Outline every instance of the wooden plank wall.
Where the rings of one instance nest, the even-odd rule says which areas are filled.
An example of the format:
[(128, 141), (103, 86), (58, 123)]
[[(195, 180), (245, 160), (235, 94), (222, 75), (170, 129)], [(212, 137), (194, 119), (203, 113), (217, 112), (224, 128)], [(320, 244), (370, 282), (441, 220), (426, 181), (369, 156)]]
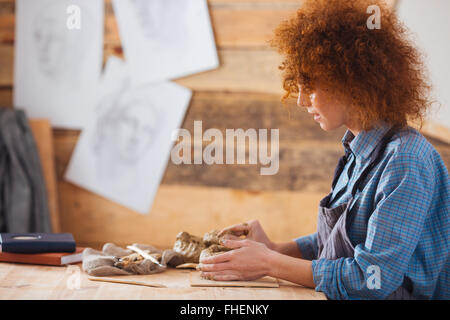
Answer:
[[(169, 163), (151, 211), (148, 215), (142, 215), (64, 181), (63, 176), (79, 134), (76, 130), (53, 130), (58, 188), (61, 230), (65, 232), (72, 232), (80, 245), (98, 247), (105, 242), (110, 241), (122, 244), (133, 242), (151, 243), (162, 248), (171, 246), (177, 233), (183, 229), (196, 234), (255, 218), (260, 220), (271, 238), (277, 241), (284, 241), (316, 231), (317, 202), (329, 191), (333, 171), (337, 160), (343, 151), (340, 141), (345, 129), (324, 133), (305, 111), (295, 107), (295, 100), (286, 109), (280, 103), (281, 87), (280, 77), (277, 67), (281, 58), (266, 44), (276, 25), (295, 11), (301, 0), (208, 0), (221, 67), (217, 69), (188, 77), (175, 81), (195, 91), (182, 127), (192, 131), (194, 120), (203, 120), (203, 129), (218, 128), (224, 132), (225, 128), (280, 128), (280, 169), (278, 174), (273, 176), (259, 176), (259, 166), (249, 165), (175, 165)], [(12, 106), (12, 79), (14, 40), (14, 0), (0, 0), (0, 105)], [(105, 57), (122, 54), (117, 26), (109, 0), (105, 4), (106, 13), (105, 26)], [(430, 138), (449, 166), (450, 162), (450, 145)]]

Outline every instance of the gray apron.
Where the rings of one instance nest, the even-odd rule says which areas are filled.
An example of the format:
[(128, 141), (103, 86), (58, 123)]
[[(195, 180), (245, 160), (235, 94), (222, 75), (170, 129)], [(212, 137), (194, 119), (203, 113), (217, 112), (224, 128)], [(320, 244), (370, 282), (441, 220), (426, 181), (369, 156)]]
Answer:
[[(348, 150), (346, 150), (346, 154), (340, 158), (339, 162), (335, 170), (331, 192), (320, 201), (318, 219), (318, 259), (323, 259), (333, 260), (344, 257), (354, 257), (354, 247), (349, 238), (347, 231), (356, 213), (355, 210), (351, 210), (354, 203), (355, 196), (358, 190), (362, 190), (361, 185), (371, 170), (381, 159), (387, 144), (395, 132), (394, 128), (391, 128), (382, 139), (373, 152), (368, 166), (364, 170), (358, 178), (353, 187), (350, 200), (334, 208), (329, 208), (329, 202), (334, 189), (339, 177), (343, 170), (348, 158)], [(394, 292), (386, 299), (415, 299), (412, 295), (412, 284), (409, 278), (405, 277), (403, 284)], [(346, 189), (342, 189), (335, 197), (339, 197)]]

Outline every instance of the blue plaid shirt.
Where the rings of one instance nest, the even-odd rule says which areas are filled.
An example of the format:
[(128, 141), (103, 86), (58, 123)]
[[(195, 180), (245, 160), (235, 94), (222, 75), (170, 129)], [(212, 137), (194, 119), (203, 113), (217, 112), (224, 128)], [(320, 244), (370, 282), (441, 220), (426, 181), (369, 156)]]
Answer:
[[(442, 158), (432, 145), (415, 129), (410, 127), (396, 133), (388, 144), (382, 159), (372, 170), (363, 183), (364, 189), (355, 195), (355, 203), (352, 210), (357, 210), (354, 219), (347, 232), (355, 250), (353, 258), (340, 258), (335, 260), (317, 259), (317, 233), (296, 239), (300, 251), (305, 259), (312, 260), (313, 277), (317, 291), (322, 291), (331, 299), (382, 299), (387, 297), (401, 285), (405, 276), (412, 280), (414, 296), (424, 299), (450, 299), (450, 271), (449, 248), (450, 226), (449, 222), (450, 210), (450, 178)], [(367, 131), (362, 131), (355, 137), (348, 129), (341, 141), (344, 147), (351, 152), (347, 163), (339, 178), (331, 199), (331, 207), (335, 207), (350, 200), (352, 188), (357, 178), (368, 164), (371, 153), (390, 127), (386, 125)], [(380, 287), (367, 284), (373, 280), (373, 269), (368, 267), (374, 265), (379, 267)], [(343, 187), (345, 191), (339, 198), (333, 198)]]

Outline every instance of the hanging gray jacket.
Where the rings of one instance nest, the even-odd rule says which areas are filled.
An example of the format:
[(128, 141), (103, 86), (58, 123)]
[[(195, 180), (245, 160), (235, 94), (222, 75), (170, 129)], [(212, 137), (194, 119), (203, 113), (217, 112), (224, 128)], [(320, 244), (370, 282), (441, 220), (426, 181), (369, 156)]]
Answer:
[(51, 228), (45, 183), (35, 141), (27, 119), (25, 113), (21, 110), (0, 107), (0, 232), (20, 233), (35, 232), (51, 232)]

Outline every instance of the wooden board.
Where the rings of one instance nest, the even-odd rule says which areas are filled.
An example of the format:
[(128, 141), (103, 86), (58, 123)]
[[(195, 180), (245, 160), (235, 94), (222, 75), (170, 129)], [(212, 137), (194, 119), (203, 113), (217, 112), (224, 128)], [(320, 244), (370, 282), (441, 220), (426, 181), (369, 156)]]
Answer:
[(60, 225), (59, 211), (56, 179), (54, 155), (54, 150), (52, 130), (49, 121), (46, 119), (32, 119), (30, 122), (30, 126), (34, 136), (38, 150), (40, 160), (46, 186), (48, 202), (52, 231), (57, 233), (61, 232)]
[(241, 287), (252, 288), (250, 287), (259, 288), (278, 288), (279, 286), (277, 279), (270, 277), (264, 277), (256, 280), (250, 281), (218, 281), (205, 279), (201, 278), (199, 271), (192, 271), (190, 275), (190, 285), (193, 287)]

